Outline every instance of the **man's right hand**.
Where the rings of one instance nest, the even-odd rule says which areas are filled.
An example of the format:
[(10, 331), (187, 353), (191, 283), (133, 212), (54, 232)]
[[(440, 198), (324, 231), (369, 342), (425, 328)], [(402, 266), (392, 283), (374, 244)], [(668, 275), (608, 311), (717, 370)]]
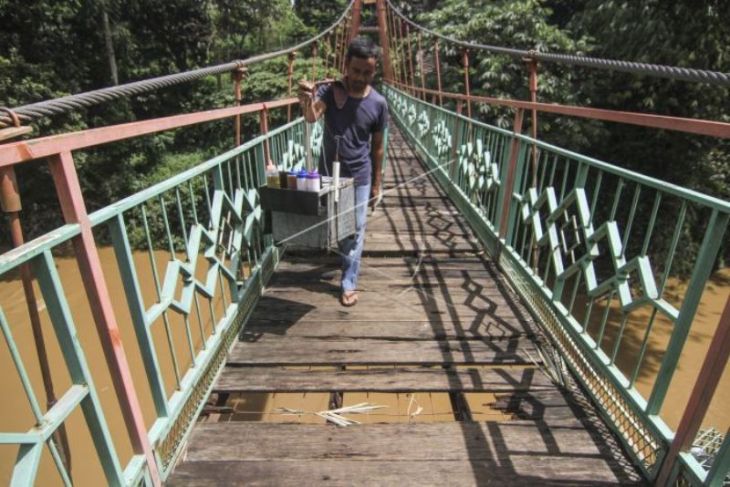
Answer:
[(311, 102), (315, 93), (315, 82), (310, 82), (305, 79), (298, 81), (298, 95), (300, 102), (304, 103)]

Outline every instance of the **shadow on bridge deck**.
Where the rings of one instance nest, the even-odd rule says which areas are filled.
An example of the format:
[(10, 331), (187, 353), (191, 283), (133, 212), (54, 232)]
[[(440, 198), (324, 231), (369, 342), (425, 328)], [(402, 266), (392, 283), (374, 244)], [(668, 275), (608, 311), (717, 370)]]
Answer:
[[(396, 130), (392, 130), (383, 205), (370, 216), (360, 283), (360, 304), (350, 309), (338, 305), (339, 275), (337, 255), (286, 255), (229, 358), (215, 389), (216, 407), (198, 421), (182, 461), (169, 481), (169, 485), (302, 485), (317, 484), (340, 485), (487, 485), (565, 485), (640, 484), (641, 479), (574, 383), (565, 388), (553, 385), (537, 363), (540, 331), (484, 252), (463, 219), (434, 182), (424, 175), (424, 170)], [(307, 408), (349, 405), (365, 400), (391, 407), (351, 418), (363, 422), (344, 428), (329, 425)], [(277, 404), (302, 411), (287, 415), (273, 407)], [(276, 395), (296, 398), (293, 404), (277, 399)]]

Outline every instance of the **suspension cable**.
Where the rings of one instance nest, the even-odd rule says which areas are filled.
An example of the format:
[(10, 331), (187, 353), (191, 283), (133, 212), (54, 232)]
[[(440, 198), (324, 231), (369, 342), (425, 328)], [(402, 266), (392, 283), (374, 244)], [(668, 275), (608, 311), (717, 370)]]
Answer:
[(608, 70), (619, 71), (671, 79), (716, 84), (722, 86), (730, 86), (730, 73), (663, 65), (652, 64), (610, 59), (606, 59), (567, 54), (541, 52), (534, 50), (524, 50), (463, 41), (450, 37), (427, 28), (410, 19), (394, 6), (391, 0), (386, 0), (390, 8), (403, 20), (418, 29), (433, 36), (463, 47), (471, 49), (478, 49), (519, 58), (527, 57), (535, 60), (551, 62)]
[[(335, 29), (346, 18), (352, 7), (354, 0), (350, 0), (348, 6), (335, 22), (326, 29), (315, 36), (292, 47), (214, 66), (196, 69), (187, 71), (90, 91), (20, 106), (12, 109), (19, 119), (25, 123), (42, 117), (64, 113), (81, 108), (88, 107), (124, 97), (128, 97), (174, 85), (185, 83), (209, 76), (233, 71), (241, 67), (257, 63), (297, 51), (317, 41)], [(14, 124), (12, 118), (6, 113), (0, 113), (0, 129)]]

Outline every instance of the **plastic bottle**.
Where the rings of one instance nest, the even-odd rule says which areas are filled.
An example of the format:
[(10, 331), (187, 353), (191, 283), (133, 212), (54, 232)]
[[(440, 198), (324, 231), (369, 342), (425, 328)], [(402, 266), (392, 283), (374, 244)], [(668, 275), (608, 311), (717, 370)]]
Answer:
[(282, 170), (277, 173), (279, 174), (280, 188), (285, 189), (289, 188), (288, 187), (288, 175), (287, 171)]
[(317, 170), (315, 170), (309, 174), (309, 191), (315, 192), (319, 192), (321, 188), (320, 176)]
[(287, 173), (287, 188), (289, 189), (296, 190), (297, 188), (297, 173), (292, 171), (292, 172)]
[(306, 170), (301, 169), (297, 174), (297, 190), (303, 191), (307, 191), (308, 184), (307, 183), (307, 174)]
[(280, 183), (278, 170), (277, 170), (276, 166), (267, 166), (266, 170), (266, 174), (267, 186), (271, 188), (280, 188)]

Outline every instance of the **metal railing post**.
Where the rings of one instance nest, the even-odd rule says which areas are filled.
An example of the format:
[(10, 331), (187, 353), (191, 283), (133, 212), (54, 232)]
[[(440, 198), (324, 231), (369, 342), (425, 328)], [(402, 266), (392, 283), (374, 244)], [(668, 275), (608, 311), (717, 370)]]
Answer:
[(440, 48), (438, 38), (435, 42), (434, 51), (437, 82), (438, 97), (439, 101), (439, 106), (443, 107), (442, 81), (441, 79), (440, 56)]
[[(243, 67), (235, 70), (232, 73), (234, 81), (234, 97), (236, 106), (240, 106), (242, 101), (242, 96), (241, 83), (247, 72), (247, 68)], [(235, 125), (235, 146), (237, 147), (241, 145), (241, 114), (235, 116), (234, 127)]]
[[(262, 135), (266, 135), (269, 131), (268, 116), (268, 109), (265, 104), (263, 108), (260, 112), (260, 130)], [(270, 138), (266, 137), (263, 143), (264, 157), (264, 166), (271, 164), (270, 150), (269, 139)]]
[(421, 34), (419, 30), (417, 38), (417, 50), (418, 48), (417, 54), (420, 54), (421, 58), (419, 69), (420, 78), (421, 84), (421, 90), (420, 97), (425, 101), (427, 100), (426, 95), (425, 88), (426, 90), (425, 81), (425, 75), (424, 71), (425, 55), (422, 49)]
[[(501, 199), (498, 214), (502, 214), (499, 227), (499, 237), (503, 239), (507, 240), (507, 232), (510, 209), (516, 177), (519, 151), (520, 149), (520, 138), (513, 136), (510, 151), (509, 161), (506, 170), (505, 177), (502, 178), (501, 193)], [(523, 118), (523, 109), (517, 109), (515, 115), (513, 129), (513, 133), (517, 135), (522, 132)]]
[[(460, 144), (460, 134), (462, 121), (461, 117), (457, 116), (455, 119), (452, 150), (451, 151), (451, 166), (449, 171), (452, 182), (455, 180), (458, 166), (457, 153), (458, 155), (458, 148)], [(463, 111), (463, 102), (459, 99), (456, 103), (456, 114), (461, 115)]]
[(157, 464), (148, 438), (142, 410), (132, 377), (104, 275), (73, 159), (70, 152), (63, 152), (49, 159), (49, 165), (54, 181), (64, 219), (67, 223), (78, 224), (81, 231), (79, 236), (73, 238), (73, 245), (92, 314), (94, 319), (128, 432), (135, 453), (144, 455), (151, 480), (155, 486), (162, 485)]
[[(38, 307), (38, 303), (33, 285), (33, 276), (29, 264), (22, 264), (19, 269), (27, 307), (44, 389), (47, 408), (50, 409), (57, 401), (53, 384)], [(24, 245), (24, 237), (21, 224), (20, 215), (22, 208), (19, 189), (14, 169), (11, 165), (10, 167), (0, 168), (0, 209), (9, 217), (9, 227), (12, 247), (16, 248)], [(71, 455), (65, 425), (62, 424), (55, 435), (58, 445), (67, 473), (71, 473)]]
[(407, 23), (406, 26), (407, 47), (408, 51), (408, 62), (410, 74), (410, 78), (409, 82), (411, 87), (411, 93), (415, 95), (415, 73), (413, 61), (413, 55), (411, 39), (410, 31), (410, 27)]
[(669, 450), (662, 463), (655, 485), (662, 486), (666, 484), (675, 465), (679, 453), (690, 448), (702, 423), (724, 371), (730, 355), (730, 296), (727, 300), (717, 328), (714, 334), (689, 400)]
[[(537, 101), (538, 80), (537, 65), (537, 61), (529, 57), (527, 60), (529, 72), (529, 83), (530, 99), (532, 103), (536, 103)], [(532, 186), (536, 188), (537, 182), (538, 156), (537, 145), (533, 143), (532, 146)], [(533, 139), (537, 140), (538, 113), (536, 107), (533, 107), (531, 111), (531, 135)]]
[[(293, 82), (293, 64), (296, 57), (296, 52), (291, 52), (288, 56), (287, 74), (288, 80), (288, 96), (290, 97), (292, 96)], [(291, 123), (292, 115), (292, 107), (290, 104), (287, 108), (287, 121)], [(325, 75), (326, 77), (327, 66), (325, 66)]]
[(464, 49), (462, 53), (462, 62), (464, 70), (465, 94), (467, 98), (467, 116), (470, 120), (472, 117), (471, 99), (469, 74), (469, 57), (468, 50)]
[(314, 80), (313, 81), (317, 79), (317, 72), (316, 65), (318, 54), (318, 44), (316, 41), (312, 46), (311, 56), (312, 60), (312, 65), (311, 80)]
[(706, 283), (712, 272), (717, 254), (724, 242), (723, 237), (726, 231), (730, 215), (713, 210), (712, 214), (707, 225), (707, 229), (700, 248), (681, 308), (675, 323), (675, 327), (665, 353), (654, 385), (646, 407), (646, 414), (655, 415), (660, 412), (685, 343), (689, 334), (689, 330), (697, 310)]

